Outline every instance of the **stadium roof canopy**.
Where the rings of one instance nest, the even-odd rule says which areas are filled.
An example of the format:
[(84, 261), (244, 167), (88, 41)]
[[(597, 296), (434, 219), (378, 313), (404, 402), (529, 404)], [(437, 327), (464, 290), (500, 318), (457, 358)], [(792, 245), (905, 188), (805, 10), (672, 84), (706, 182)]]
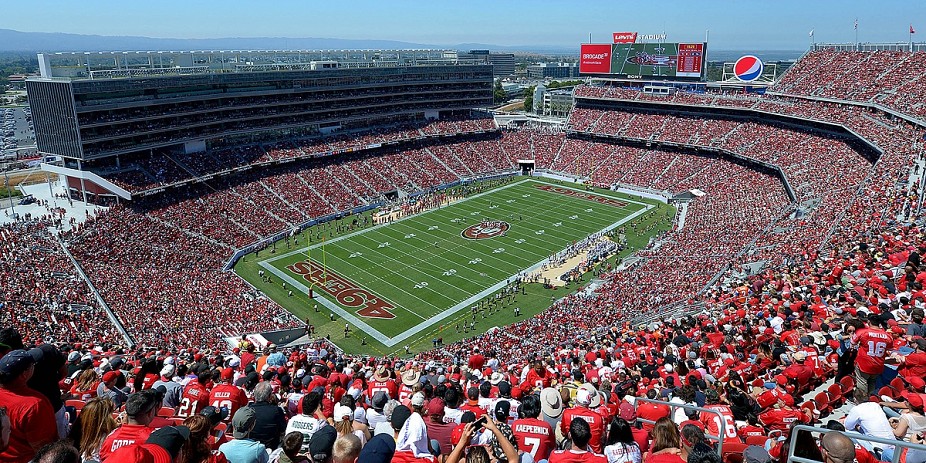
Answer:
[(436, 49), (405, 49), (401, 50), (369, 49), (353, 50), (343, 49), (339, 50), (207, 50), (175, 51), (103, 51), (38, 53), (38, 58), (41, 78), (99, 79), (104, 78), (239, 72), (252, 72), (282, 70), (312, 70), (332, 68), (358, 68), (461, 64), (483, 64), (482, 59), (458, 59), (457, 51)]

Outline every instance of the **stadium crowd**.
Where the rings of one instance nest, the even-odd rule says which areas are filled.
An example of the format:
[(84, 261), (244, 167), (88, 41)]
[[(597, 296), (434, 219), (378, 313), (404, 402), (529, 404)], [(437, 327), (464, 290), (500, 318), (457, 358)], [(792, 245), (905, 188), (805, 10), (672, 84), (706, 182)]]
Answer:
[[(440, 143), (417, 142), (411, 149), (289, 164), (264, 175), (250, 174), (109, 210), (59, 236), (135, 342), (129, 348), (80, 282), (62, 246), (48, 229), (57, 226), (52, 216), (0, 227), (0, 269), (5, 279), (0, 335), (0, 455), (1, 461), (342, 462), (399, 462), (519, 461), (639, 463), (718, 462), (737, 456), (750, 463), (786, 460), (790, 441), (797, 441), (798, 456), (834, 463), (889, 461), (896, 451), (909, 463), (926, 461), (926, 455), (850, 437), (867, 436), (923, 443), (926, 353), (925, 238), (913, 205), (922, 189), (906, 181), (923, 155), (922, 129), (858, 107), (787, 98), (676, 94), (668, 98), (677, 103), (748, 108), (844, 123), (884, 151), (873, 166), (839, 139), (765, 124), (576, 107), (569, 119), (571, 130), (720, 148), (780, 167), (796, 190), (793, 203), (778, 178), (714, 155), (637, 148), (531, 129)], [(606, 273), (595, 293), (567, 296), (532, 318), (404, 359), (346, 355), (323, 340), (288, 350), (239, 340), (233, 349), (221, 338), (302, 324), (220, 267), (230, 251), (306, 219), (356, 206), (391, 187), (424, 189), (465, 176), (511, 169), (521, 157), (534, 157), (537, 167), (585, 176), (598, 185), (627, 183), (676, 194), (696, 189), (705, 194), (688, 203), (686, 222), (639, 253), (629, 271)], [(857, 91), (831, 84), (803, 60), (782, 80), (781, 89), (796, 94), (816, 87), (832, 98), (884, 98), (886, 87)], [(284, 144), (228, 152), (242, 160), (296, 156), (306, 147)], [(626, 89), (579, 87), (578, 96), (624, 99), (656, 98)], [(825, 61), (881, 66), (886, 56), (821, 56)], [(789, 432), (798, 423), (823, 425), (833, 430), (816, 441), (809, 434)], [(185, 175), (162, 160), (141, 167), (169, 179)], [(755, 276), (723, 271), (761, 259), (766, 266)], [(485, 122), (457, 121), (432, 128), (437, 131), (484, 127)], [(843, 422), (825, 418), (848, 400), (853, 404)], [(674, 409), (641, 398), (702, 407), (715, 412)], [(225, 165), (215, 159), (185, 163), (188, 167)], [(904, 55), (895, 68), (920, 59)], [(723, 436), (722, 455), (713, 446)]]

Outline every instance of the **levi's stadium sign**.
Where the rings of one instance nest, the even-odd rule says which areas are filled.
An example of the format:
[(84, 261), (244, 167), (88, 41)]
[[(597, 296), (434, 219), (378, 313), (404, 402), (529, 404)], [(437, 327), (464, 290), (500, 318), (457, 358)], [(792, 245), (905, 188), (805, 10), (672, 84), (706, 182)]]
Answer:
[(612, 32), (613, 39), (613, 43), (634, 43), (637, 38), (637, 32)]

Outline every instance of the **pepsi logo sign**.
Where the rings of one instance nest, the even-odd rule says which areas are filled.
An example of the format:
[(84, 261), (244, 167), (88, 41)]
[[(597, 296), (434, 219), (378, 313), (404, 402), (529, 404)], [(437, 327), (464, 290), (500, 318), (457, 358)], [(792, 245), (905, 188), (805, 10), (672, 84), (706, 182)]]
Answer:
[(755, 56), (751, 55), (745, 55), (737, 60), (734, 65), (734, 73), (737, 79), (744, 82), (751, 82), (757, 80), (762, 75), (764, 68), (763, 62)]
[(509, 223), (502, 221), (491, 221), (489, 222), (484, 222), (469, 227), (463, 230), (461, 234), (464, 238), (473, 240), (494, 238), (495, 237), (504, 235), (510, 227)]

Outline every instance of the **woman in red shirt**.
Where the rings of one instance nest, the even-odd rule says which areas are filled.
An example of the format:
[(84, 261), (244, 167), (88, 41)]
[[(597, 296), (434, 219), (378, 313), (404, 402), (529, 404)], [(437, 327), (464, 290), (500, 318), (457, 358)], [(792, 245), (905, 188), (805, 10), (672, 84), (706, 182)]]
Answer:
[(651, 449), (643, 458), (643, 463), (686, 463), (681, 459), (680, 438), (679, 431), (675, 423), (667, 416), (656, 421), (652, 433), (653, 436)]
[(75, 383), (70, 390), (71, 395), (80, 400), (87, 401), (97, 396), (96, 392), (99, 385), (99, 377), (93, 369), (88, 369), (79, 374)]

